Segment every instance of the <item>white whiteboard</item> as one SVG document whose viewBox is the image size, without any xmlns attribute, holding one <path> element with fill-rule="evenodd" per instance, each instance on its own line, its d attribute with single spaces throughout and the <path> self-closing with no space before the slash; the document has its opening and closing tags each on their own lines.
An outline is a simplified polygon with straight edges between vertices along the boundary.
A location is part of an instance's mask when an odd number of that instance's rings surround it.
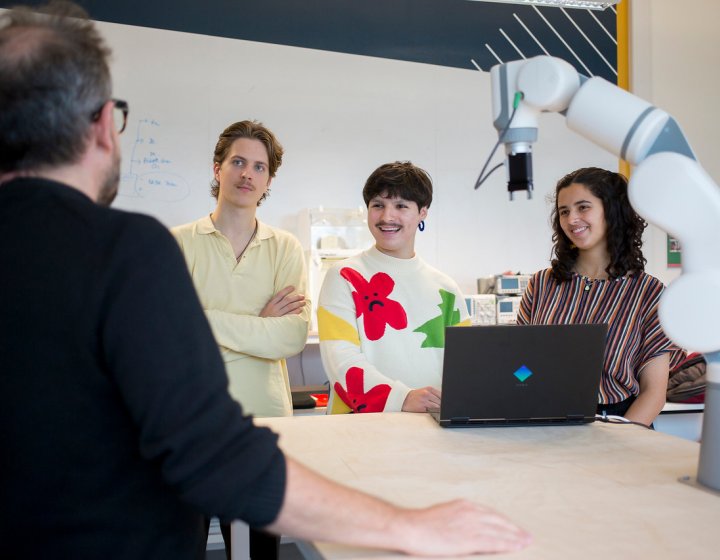
<svg viewBox="0 0 720 560">
<path fill-rule="evenodd" d="M 575 168 L 592 165 L 616 169 L 618 159 L 566 129 L 561 115 L 543 115 L 534 155 L 536 189 L 532 201 L 519 194 L 515 202 L 508 201 L 503 170 L 499 170 L 476 192 L 472 188 L 482 165 L 497 138 L 491 123 L 489 74 L 468 70 L 114 24 L 98 24 L 113 49 L 114 95 L 130 102 L 129 126 L 122 138 L 123 161 L 121 191 L 114 206 L 154 215 L 169 227 L 195 219 L 215 208 L 209 192 L 213 148 L 220 132 L 232 122 L 248 118 L 260 120 L 276 133 L 287 153 L 272 186 L 272 194 L 259 210 L 260 219 L 296 234 L 307 249 L 308 233 L 302 226 L 304 211 L 310 207 L 351 208 L 362 205 L 361 189 L 367 177 L 380 163 L 408 159 L 427 170 L 434 180 L 435 193 L 425 231 L 418 235 L 417 251 L 426 260 L 454 277 L 466 293 L 475 293 L 475 278 L 508 270 L 530 272 L 547 266 L 551 247 L 547 196 L 560 176 Z"/>
</svg>

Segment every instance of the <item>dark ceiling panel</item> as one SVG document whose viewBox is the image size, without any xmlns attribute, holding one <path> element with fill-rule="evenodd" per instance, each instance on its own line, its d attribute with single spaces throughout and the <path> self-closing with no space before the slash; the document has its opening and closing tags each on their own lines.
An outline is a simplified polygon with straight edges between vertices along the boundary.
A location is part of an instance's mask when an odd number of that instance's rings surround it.
<svg viewBox="0 0 720 560">
<path fill-rule="evenodd" d="M 117 23 L 355 54 L 471 69 L 471 58 L 485 71 L 498 62 L 522 58 L 517 49 L 526 57 L 547 53 L 566 59 L 584 74 L 591 73 L 616 82 L 617 48 L 600 24 L 615 38 L 616 34 L 616 15 L 613 9 L 597 11 L 545 8 L 464 0 L 270 0 L 79 0 L 93 19 Z M 0 1 L 0 7 L 12 6 L 17 1 Z M 587 30 L 584 38 L 572 22 Z"/>
</svg>

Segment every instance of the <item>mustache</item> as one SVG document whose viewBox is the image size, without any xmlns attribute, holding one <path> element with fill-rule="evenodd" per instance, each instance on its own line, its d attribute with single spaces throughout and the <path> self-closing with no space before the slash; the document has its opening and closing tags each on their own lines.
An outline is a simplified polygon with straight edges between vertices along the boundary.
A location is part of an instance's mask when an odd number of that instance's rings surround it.
<svg viewBox="0 0 720 560">
<path fill-rule="evenodd" d="M 402 224 L 385 222 L 383 221 L 384 222 L 379 222 L 374 225 L 377 227 L 403 227 L 400 225 Z"/>
</svg>

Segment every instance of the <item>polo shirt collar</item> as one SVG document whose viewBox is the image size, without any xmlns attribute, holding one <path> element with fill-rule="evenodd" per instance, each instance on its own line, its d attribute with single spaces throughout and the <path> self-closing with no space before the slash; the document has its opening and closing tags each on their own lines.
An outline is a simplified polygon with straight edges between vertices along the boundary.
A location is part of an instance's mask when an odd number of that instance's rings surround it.
<svg viewBox="0 0 720 560">
<path fill-rule="evenodd" d="M 215 226 L 209 214 L 199 219 L 197 223 L 197 232 L 200 234 L 211 234 L 216 232 L 220 233 Z M 271 228 L 256 218 L 258 228 L 255 238 L 259 240 L 271 238 L 274 234 Z"/>
<path fill-rule="evenodd" d="M 200 234 L 210 234 L 218 231 L 215 226 L 211 219 L 210 214 L 198 219 L 197 226 L 197 232 Z"/>
</svg>

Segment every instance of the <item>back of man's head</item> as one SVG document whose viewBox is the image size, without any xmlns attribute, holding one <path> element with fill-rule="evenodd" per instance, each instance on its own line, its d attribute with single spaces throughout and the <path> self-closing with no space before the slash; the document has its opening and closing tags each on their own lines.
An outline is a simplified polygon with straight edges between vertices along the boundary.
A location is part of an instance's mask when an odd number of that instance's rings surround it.
<svg viewBox="0 0 720 560">
<path fill-rule="evenodd" d="M 0 173 L 35 171 L 75 163 L 83 153 L 90 125 L 111 94 L 111 80 L 107 61 L 110 51 L 84 11 L 72 3 L 55 1 L 42 8 L 15 8 L 0 16 Z"/>
</svg>

